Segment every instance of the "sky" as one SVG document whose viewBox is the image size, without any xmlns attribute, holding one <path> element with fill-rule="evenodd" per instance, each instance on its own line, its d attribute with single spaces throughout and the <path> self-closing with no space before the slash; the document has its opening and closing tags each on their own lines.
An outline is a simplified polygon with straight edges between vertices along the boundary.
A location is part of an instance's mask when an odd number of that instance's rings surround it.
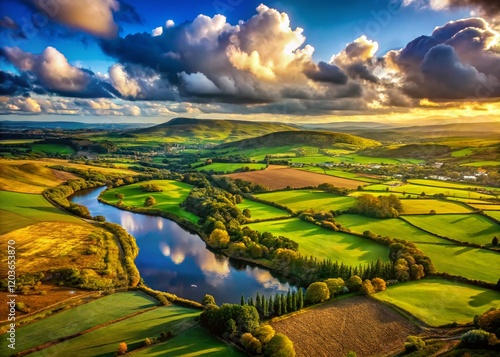
<svg viewBox="0 0 500 357">
<path fill-rule="evenodd" d="M 0 7 L 0 110 L 3 120 L 49 120 L 163 122 L 175 117 L 218 118 L 290 122 L 377 121 L 393 122 L 431 118 L 474 120 L 486 117 L 500 122 L 500 2 L 487 0 L 355 0 L 345 1 L 289 0 L 264 2 L 248 0 L 84 0 L 1 0 Z"/>
</svg>

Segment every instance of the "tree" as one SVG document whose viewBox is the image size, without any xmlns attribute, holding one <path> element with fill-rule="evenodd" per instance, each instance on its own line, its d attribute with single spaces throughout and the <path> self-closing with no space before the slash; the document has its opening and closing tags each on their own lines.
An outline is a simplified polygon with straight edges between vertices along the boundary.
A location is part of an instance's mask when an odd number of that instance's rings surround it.
<svg viewBox="0 0 500 357">
<path fill-rule="evenodd" d="M 242 213 L 245 217 L 250 219 L 251 217 L 251 213 L 250 209 L 246 208 L 242 211 Z"/>
<path fill-rule="evenodd" d="M 492 245 L 494 246 L 498 246 L 499 242 L 499 240 L 497 236 L 496 236 L 494 237 L 493 237 L 492 241 Z"/>
<path fill-rule="evenodd" d="M 274 337 L 275 333 L 275 331 L 272 326 L 268 325 L 263 325 L 254 330 L 252 333 L 262 344 L 266 344 L 267 343 Z"/>
<path fill-rule="evenodd" d="M 210 304 L 215 305 L 216 305 L 215 299 L 212 295 L 206 294 L 205 295 L 202 300 L 202 304 L 204 307 Z"/>
<path fill-rule="evenodd" d="M 330 298 L 333 298 L 335 294 L 341 293 L 345 285 L 344 279 L 340 278 L 331 278 L 324 281 L 328 287 L 328 288 L 330 292 Z"/>
<path fill-rule="evenodd" d="M 303 289 L 301 288 L 299 288 L 297 299 L 297 307 L 300 311 L 304 306 L 304 298 Z"/>
<path fill-rule="evenodd" d="M 213 230 L 209 237 L 207 241 L 208 244 L 216 248 L 225 248 L 230 242 L 230 237 L 226 230 L 218 229 L 214 229 L 216 230 Z"/>
<path fill-rule="evenodd" d="M 116 197 L 120 200 L 123 200 L 125 196 L 124 195 L 123 193 L 116 193 L 115 196 Z"/>
<path fill-rule="evenodd" d="M 373 278 L 371 281 L 372 284 L 376 292 L 382 291 L 386 290 L 386 283 L 383 279 L 379 278 Z"/>
<path fill-rule="evenodd" d="M 423 341 L 420 337 L 414 336 L 408 336 L 405 343 L 404 344 L 405 351 L 408 353 L 414 352 L 423 349 L 425 346 L 425 341 Z"/>
<path fill-rule="evenodd" d="M 462 335 L 461 340 L 461 345 L 465 347 L 472 348 L 483 348 L 487 346 L 489 341 L 490 334 L 486 331 L 479 329 L 471 330 Z"/>
<path fill-rule="evenodd" d="M 424 267 L 420 264 L 412 264 L 410 268 L 410 276 L 412 280 L 418 280 L 424 277 L 425 276 Z"/>
<path fill-rule="evenodd" d="M 488 332 L 494 333 L 500 339 L 500 309 L 490 309 L 483 314 L 479 318 L 478 324 L 480 328 Z"/>
<path fill-rule="evenodd" d="M 295 357 L 296 355 L 292 342 L 287 336 L 280 333 L 276 333 L 275 335 L 264 348 L 264 356 L 288 357 Z"/>
<path fill-rule="evenodd" d="M 147 207 L 151 207 L 157 204 L 156 199 L 152 196 L 148 196 L 145 200 L 144 206 L 145 205 Z"/>
<path fill-rule="evenodd" d="M 163 191 L 161 187 L 156 184 L 150 183 L 144 183 L 146 184 L 142 184 L 140 187 L 143 192 L 161 192 Z"/>
<path fill-rule="evenodd" d="M 375 290 L 370 280 L 366 279 L 368 280 L 363 281 L 361 288 L 361 291 L 366 295 L 373 295 L 375 292 Z"/>
<path fill-rule="evenodd" d="M 262 351 L 262 343 L 250 333 L 244 333 L 241 338 L 240 341 L 245 349 L 246 350 L 253 354 L 260 354 Z"/>
<path fill-rule="evenodd" d="M 362 279 L 357 275 L 352 275 L 346 282 L 346 284 L 349 289 L 352 292 L 358 292 L 362 285 Z"/>
<path fill-rule="evenodd" d="M 118 347 L 117 353 L 118 355 L 122 355 L 126 354 L 127 350 L 128 350 L 128 346 L 127 346 L 126 342 L 121 342 Z"/>
<path fill-rule="evenodd" d="M 327 285 L 323 282 L 315 282 L 311 284 L 310 284 L 306 291 L 305 296 L 305 300 L 310 304 L 320 303 L 329 299 L 330 297 L 330 292 Z"/>
<path fill-rule="evenodd" d="M 243 293 L 241 296 L 240 305 L 242 306 L 246 305 L 246 303 L 245 298 Z"/>
<path fill-rule="evenodd" d="M 430 210 L 429 214 L 432 215 L 436 215 L 436 211 L 434 210 Z"/>
</svg>

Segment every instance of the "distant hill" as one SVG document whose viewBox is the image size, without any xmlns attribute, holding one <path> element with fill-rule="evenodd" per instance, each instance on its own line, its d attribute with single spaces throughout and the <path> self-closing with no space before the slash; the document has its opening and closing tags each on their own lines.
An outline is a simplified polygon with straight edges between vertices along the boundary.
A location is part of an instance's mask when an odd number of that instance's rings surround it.
<svg viewBox="0 0 500 357">
<path fill-rule="evenodd" d="M 58 129 L 67 130 L 90 129 L 99 129 L 103 130 L 120 129 L 120 130 L 133 129 L 150 126 L 152 124 L 136 123 L 115 123 L 111 122 L 105 123 L 87 123 L 67 121 L 13 121 L 8 120 L 4 121 L 0 121 L 0 128 L 6 130 L 42 129 Z"/>
<path fill-rule="evenodd" d="M 374 140 L 368 139 L 353 135 L 341 133 L 314 131 L 287 131 L 285 132 L 278 132 L 265 135 L 258 137 L 225 144 L 218 146 L 221 148 L 238 147 L 243 149 L 269 147 L 276 147 L 294 145 L 314 146 L 320 148 L 328 148 L 344 146 L 348 146 L 354 149 L 361 149 L 379 146 L 382 144 Z"/>
<path fill-rule="evenodd" d="M 189 118 L 177 118 L 162 124 L 147 128 L 130 131 L 125 135 L 135 137 L 145 136 L 165 138 L 171 142 L 194 143 L 224 143 L 249 138 L 280 131 L 293 131 L 299 129 L 294 126 L 285 124 L 269 122 L 257 122 L 233 120 L 192 119 Z"/>
</svg>

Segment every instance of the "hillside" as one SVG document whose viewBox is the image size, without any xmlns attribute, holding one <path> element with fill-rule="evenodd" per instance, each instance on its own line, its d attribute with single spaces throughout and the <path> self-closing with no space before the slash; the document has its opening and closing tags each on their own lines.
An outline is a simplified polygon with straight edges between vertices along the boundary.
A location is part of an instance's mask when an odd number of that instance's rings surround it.
<svg viewBox="0 0 500 357">
<path fill-rule="evenodd" d="M 135 137 L 147 136 L 150 137 L 162 138 L 169 142 L 196 143 L 224 143 L 249 138 L 280 131 L 290 131 L 299 130 L 295 126 L 278 123 L 266 122 L 258 122 L 227 120 L 195 119 L 187 118 L 176 118 L 165 123 L 151 127 L 127 132 L 126 136 Z"/>
<path fill-rule="evenodd" d="M 221 148 L 237 147 L 243 149 L 251 148 L 276 147 L 291 145 L 296 145 L 311 146 L 321 148 L 335 148 L 348 147 L 352 149 L 364 149 L 364 148 L 380 146 L 381 144 L 374 140 L 368 139 L 353 135 L 341 133 L 326 132 L 318 131 L 282 131 L 261 136 L 256 138 L 246 139 L 230 143 L 220 145 Z"/>
</svg>

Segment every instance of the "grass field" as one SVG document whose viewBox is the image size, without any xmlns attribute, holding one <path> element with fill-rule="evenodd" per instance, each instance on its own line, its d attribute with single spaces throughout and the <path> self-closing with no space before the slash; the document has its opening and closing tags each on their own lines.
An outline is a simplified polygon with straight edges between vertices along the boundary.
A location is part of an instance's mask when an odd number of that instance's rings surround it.
<svg viewBox="0 0 500 357">
<path fill-rule="evenodd" d="M 200 311 L 176 306 L 169 306 L 167 307 L 160 307 L 90 332 L 75 338 L 60 343 L 41 351 L 33 353 L 31 356 L 69 356 L 74 355 L 80 357 L 109 356 L 114 356 L 120 342 L 126 342 L 130 350 L 142 346 L 145 338 L 150 337 L 158 337 L 162 331 L 171 331 L 174 335 L 178 335 L 196 324 L 194 320 L 200 313 Z M 78 323 L 76 320 L 72 323 Z"/>
<path fill-rule="evenodd" d="M 19 338 L 16 344 L 16 350 L 21 351 L 38 346 L 47 342 L 83 331 L 98 325 L 126 316 L 157 305 L 157 301 L 142 293 L 138 292 L 126 292 L 107 296 L 53 315 L 25 326 L 18 328 L 17 333 L 23 338 Z M 6 344 L 2 343 L 0 346 L 0 355 L 5 356 L 9 355 Z M 73 351 L 78 355 L 77 351 Z"/>
<path fill-rule="evenodd" d="M 14 161 L 10 161 L 8 165 L 4 160 L 0 160 L 0 190 L 29 193 L 41 193 L 47 188 L 56 186 L 67 180 L 76 178 L 77 177 L 69 173 L 53 170 L 40 164 L 32 163 L 26 163 L 20 160 Z"/>
<path fill-rule="evenodd" d="M 5 140 L 0 140 L 0 145 L 11 145 L 26 144 L 30 144 L 36 141 L 34 140 L 36 139 L 7 139 Z"/>
<path fill-rule="evenodd" d="M 244 201 L 236 206 L 241 210 L 249 209 L 251 213 L 251 220 L 260 220 L 276 218 L 289 216 L 289 213 L 285 211 L 275 207 L 257 202 L 247 199 L 244 199 Z"/>
<path fill-rule="evenodd" d="M 487 211 L 486 214 L 491 217 L 496 218 L 494 219 L 500 220 L 500 211 Z"/>
<path fill-rule="evenodd" d="M 55 144 L 36 144 L 36 143 L 31 145 L 31 148 L 33 152 L 39 152 L 52 154 L 71 155 L 75 153 L 74 149 L 67 145 Z"/>
<path fill-rule="evenodd" d="M 471 199 L 477 199 L 494 198 L 494 195 L 485 194 L 472 191 L 456 189 L 447 188 L 443 187 L 435 187 L 418 185 L 412 184 L 403 184 L 400 186 L 392 186 L 379 184 L 377 185 L 372 185 L 364 187 L 364 190 L 379 191 L 385 191 L 387 190 L 407 194 L 415 195 L 419 195 L 423 192 L 428 196 L 436 194 L 443 194 L 447 196 L 454 197 L 466 198 Z"/>
<path fill-rule="evenodd" d="M 241 169 L 247 167 L 251 170 L 260 170 L 266 167 L 266 164 L 246 163 L 215 163 L 208 165 L 197 168 L 196 171 L 201 171 L 208 172 L 210 171 L 226 173 L 231 173 Z"/>
<path fill-rule="evenodd" d="M 468 285 L 449 281 L 443 279 L 433 278 L 399 284 L 388 287 L 385 291 L 375 294 L 374 297 L 382 301 L 389 302 L 407 311 L 428 324 L 432 326 L 438 326 L 455 322 L 462 324 L 471 322 L 475 314 L 479 315 L 492 307 L 497 308 L 500 304 L 500 293 L 496 291 L 490 290 L 472 285 Z"/>
<path fill-rule="evenodd" d="M 412 226 L 406 222 L 398 218 L 382 219 L 371 218 L 353 214 L 337 216 L 335 220 L 352 231 L 358 233 L 362 233 L 368 230 L 375 234 L 383 236 L 388 236 L 392 238 L 396 238 L 403 239 L 414 242 L 441 243 L 450 243 L 449 241 L 427 233 L 419 229 Z"/>
<path fill-rule="evenodd" d="M 67 212 L 53 206 L 40 195 L 34 194 L 0 191 L 0 210 L 3 214 L 0 214 L 0 234 L 6 233 L 32 224 L 43 222 L 63 222 L 80 224 L 84 221 L 80 219 L 67 213 Z"/>
<path fill-rule="evenodd" d="M 156 356 L 171 356 L 188 357 L 203 356 L 218 357 L 245 356 L 233 348 L 217 339 L 202 328 L 198 326 L 194 326 L 172 339 L 167 341 L 139 351 L 133 354 L 133 356 L 155 357 Z"/>
<path fill-rule="evenodd" d="M 418 227 L 437 235 L 447 237 L 466 242 L 481 244 L 489 244 L 494 236 L 500 234 L 500 225 L 478 214 L 469 214 L 467 215 L 433 215 L 411 216 L 403 216 L 402 218 Z"/>
<path fill-rule="evenodd" d="M 487 167 L 496 166 L 500 166 L 500 161 L 476 161 L 474 162 L 466 163 L 461 165 L 461 166 L 480 167 Z"/>
<path fill-rule="evenodd" d="M 298 356 L 319 356 L 346 357 L 350 351 L 356 352 L 358 356 L 387 356 L 394 355 L 394 350 L 401 350 L 404 341 L 408 335 L 414 335 L 420 333 L 419 328 L 413 325 L 406 319 L 391 308 L 379 302 L 360 296 L 356 296 L 332 301 L 307 310 L 302 313 L 271 323 L 277 332 L 285 333 L 292 341 Z"/>
<path fill-rule="evenodd" d="M 454 245 L 418 244 L 418 248 L 420 249 L 430 258 L 438 272 L 445 272 L 453 275 L 467 277 L 465 278 L 480 280 L 492 283 L 496 283 L 499 279 L 498 272 L 491 267 L 500 266 L 500 254 L 489 250 Z"/>
<path fill-rule="evenodd" d="M 500 211 L 500 205 L 496 204 L 470 204 L 472 207 L 486 211 Z"/>
<path fill-rule="evenodd" d="M 181 182 L 170 180 L 154 180 L 152 181 L 142 182 L 130 185 L 123 186 L 109 190 L 103 192 L 101 197 L 111 203 L 117 203 L 119 199 L 115 195 L 119 193 L 124 195 L 123 201 L 125 206 L 134 207 L 144 207 L 145 200 L 148 196 L 152 196 L 156 199 L 157 203 L 154 208 L 169 212 L 197 223 L 199 218 L 195 215 L 178 206 L 185 200 L 193 186 Z M 163 192 L 142 192 L 140 186 L 146 183 L 150 183 L 155 184 L 162 188 Z"/>
<path fill-rule="evenodd" d="M 427 186 L 447 188 L 456 189 L 482 189 L 484 190 L 499 191 L 500 194 L 500 188 L 483 186 L 478 185 L 471 183 L 459 183 L 442 181 L 434 180 L 416 179 L 407 180 L 409 183 L 418 185 Z"/>
<path fill-rule="evenodd" d="M 294 190 L 290 191 L 286 191 L 266 193 L 255 195 L 259 198 L 270 202 L 274 202 L 287 207 L 295 211 L 299 211 L 309 209 L 313 209 L 317 211 L 344 210 L 350 208 L 355 204 L 356 200 L 352 197 L 340 196 L 326 193 L 322 191 L 302 190 Z"/>
<path fill-rule="evenodd" d="M 257 183 L 268 187 L 273 190 L 283 189 L 287 187 L 296 188 L 300 188 L 312 186 L 317 186 L 323 183 L 329 183 L 339 187 L 354 189 L 361 185 L 365 185 L 366 183 L 359 181 L 304 171 L 286 167 L 287 166 L 270 166 L 268 169 L 259 171 L 238 173 L 227 176 L 233 179 L 240 179 Z"/>
<path fill-rule="evenodd" d="M 464 148 L 466 149 L 462 149 L 454 151 L 451 154 L 452 157 L 465 157 L 470 155 L 475 152 L 473 148 Z"/>
<path fill-rule="evenodd" d="M 456 213 L 468 213 L 474 210 L 463 204 L 453 202 L 434 199 L 403 199 L 401 201 L 404 210 L 403 214 L 428 214 L 432 210 L 436 211 L 437 214 Z"/>
<path fill-rule="evenodd" d="M 306 166 L 300 169 L 303 170 L 318 173 L 325 174 L 338 177 L 352 179 L 365 182 L 372 183 L 377 183 L 385 180 L 381 178 L 376 178 L 368 177 L 365 175 L 334 169 L 329 169 L 316 166 Z"/>
<path fill-rule="evenodd" d="M 333 261 L 337 261 L 356 266 L 360 264 L 365 264 L 376 260 L 380 258 L 386 261 L 388 260 L 388 248 L 382 245 L 366 239 L 351 235 L 339 232 L 334 232 L 312 224 L 294 218 L 291 219 L 250 224 L 248 226 L 253 229 L 262 232 L 270 232 L 278 236 L 284 236 L 293 240 L 299 244 L 299 252 L 305 256 L 312 256 L 321 259 L 329 258 Z"/>
</svg>

